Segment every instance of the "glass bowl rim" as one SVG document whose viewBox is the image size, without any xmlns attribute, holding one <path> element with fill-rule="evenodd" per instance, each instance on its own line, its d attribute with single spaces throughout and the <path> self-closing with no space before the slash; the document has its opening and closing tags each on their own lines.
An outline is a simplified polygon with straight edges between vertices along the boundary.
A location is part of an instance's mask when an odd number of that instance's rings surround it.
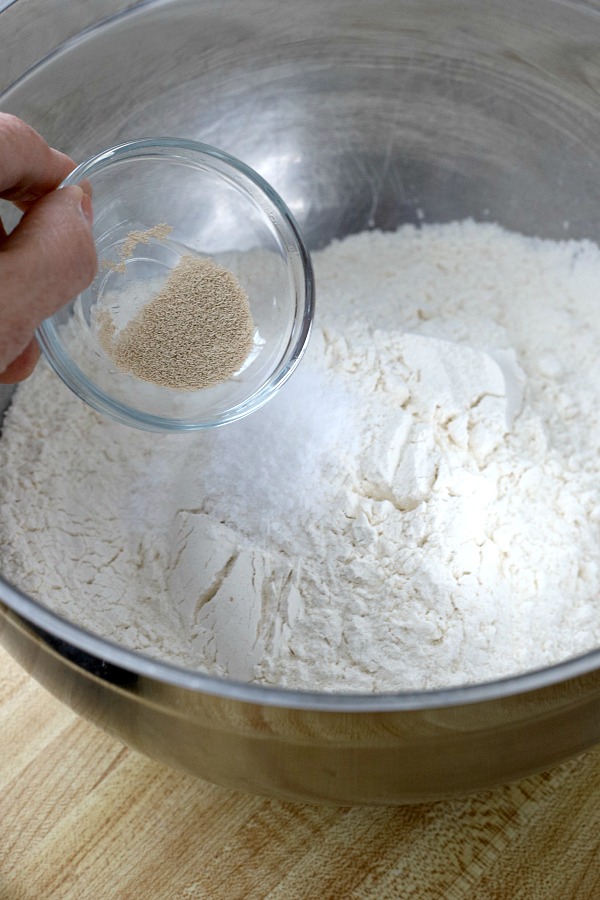
<svg viewBox="0 0 600 900">
<path fill-rule="evenodd" d="M 247 398 L 209 420 L 195 421 L 190 417 L 180 419 L 146 413 L 118 400 L 96 386 L 66 353 L 57 337 L 52 315 L 37 328 L 36 336 L 45 358 L 57 375 L 78 397 L 97 411 L 120 423 L 155 432 L 186 432 L 204 430 L 231 423 L 257 410 L 273 397 L 295 370 L 305 352 L 312 328 L 315 305 L 315 282 L 311 258 L 295 218 L 283 200 L 270 184 L 248 165 L 234 156 L 216 147 L 190 139 L 167 137 L 149 137 L 119 143 L 103 150 L 79 164 L 60 184 L 59 189 L 78 183 L 85 178 L 114 164 L 128 160 L 161 159 L 176 161 L 178 150 L 186 152 L 210 164 L 216 162 L 245 179 L 265 198 L 278 217 L 275 227 L 285 243 L 297 254 L 299 266 L 292 267 L 296 296 L 301 302 L 297 304 L 290 341 L 277 367 L 265 382 Z M 298 331 L 295 340 L 291 342 L 294 330 Z M 300 272 L 303 284 L 298 279 Z"/>
</svg>

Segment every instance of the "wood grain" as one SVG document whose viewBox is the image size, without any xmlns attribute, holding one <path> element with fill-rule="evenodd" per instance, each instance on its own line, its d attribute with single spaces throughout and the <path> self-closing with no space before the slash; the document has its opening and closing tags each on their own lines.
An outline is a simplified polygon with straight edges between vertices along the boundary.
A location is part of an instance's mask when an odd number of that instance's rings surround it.
<svg viewBox="0 0 600 900">
<path fill-rule="evenodd" d="M 431 805 L 396 809 L 332 808 L 293 805 L 235 793 L 183 776 L 130 751 L 57 703 L 0 649 L 0 900 L 254 900 L 401 898 L 457 900 L 572 900 L 600 898 L 600 748 L 545 774 L 489 793 Z"/>
</svg>

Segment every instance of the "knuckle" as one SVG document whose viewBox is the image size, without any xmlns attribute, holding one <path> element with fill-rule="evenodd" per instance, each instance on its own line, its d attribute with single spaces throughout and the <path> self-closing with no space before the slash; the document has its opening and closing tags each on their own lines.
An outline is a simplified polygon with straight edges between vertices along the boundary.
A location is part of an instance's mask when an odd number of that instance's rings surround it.
<svg viewBox="0 0 600 900">
<path fill-rule="evenodd" d="M 22 120 L 12 114 L 4 113 L 0 113 L 0 139 L 3 145 L 3 152 L 18 152 L 23 146 L 25 142 L 34 141 L 39 141 L 40 137 L 34 129 Z"/>
<path fill-rule="evenodd" d="M 12 114 L 0 113 L 0 188 L 6 198 L 14 202 L 30 199 L 30 182 L 35 173 L 46 172 L 51 161 L 52 151 L 44 139 L 31 126 Z"/>
</svg>

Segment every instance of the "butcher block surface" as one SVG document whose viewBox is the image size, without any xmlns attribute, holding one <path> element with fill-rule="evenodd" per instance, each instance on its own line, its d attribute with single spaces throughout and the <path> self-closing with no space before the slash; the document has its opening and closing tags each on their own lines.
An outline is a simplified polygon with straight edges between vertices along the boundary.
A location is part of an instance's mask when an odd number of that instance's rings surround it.
<svg viewBox="0 0 600 900">
<path fill-rule="evenodd" d="M 332 808 L 290 804 L 232 792 L 173 771 L 134 752 L 81 719 L 47 693 L 0 649 L 0 900 L 212 900 L 378 898 L 505 900 L 567 900 L 600 897 L 600 747 L 548 773 L 479 795 L 424 806 L 397 808 Z"/>
</svg>

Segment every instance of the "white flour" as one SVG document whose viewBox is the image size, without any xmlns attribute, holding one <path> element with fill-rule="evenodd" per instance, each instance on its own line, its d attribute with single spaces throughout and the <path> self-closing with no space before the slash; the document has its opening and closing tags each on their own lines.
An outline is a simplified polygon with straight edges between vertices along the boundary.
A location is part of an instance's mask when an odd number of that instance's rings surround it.
<svg viewBox="0 0 600 900">
<path fill-rule="evenodd" d="M 157 657 L 229 677 L 311 689 L 375 691 L 417 689 L 485 680 L 560 660 L 600 644 L 600 315 L 600 250 L 590 243 L 543 243 L 470 222 L 354 236 L 315 255 L 318 296 L 317 328 L 305 362 L 276 399 L 248 419 L 206 435 L 158 436 L 136 432 L 101 418 L 61 387 L 43 367 L 19 391 L 0 442 L 0 549 L 3 573 L 58 612 L 115 641 Z"/>
</svg>

